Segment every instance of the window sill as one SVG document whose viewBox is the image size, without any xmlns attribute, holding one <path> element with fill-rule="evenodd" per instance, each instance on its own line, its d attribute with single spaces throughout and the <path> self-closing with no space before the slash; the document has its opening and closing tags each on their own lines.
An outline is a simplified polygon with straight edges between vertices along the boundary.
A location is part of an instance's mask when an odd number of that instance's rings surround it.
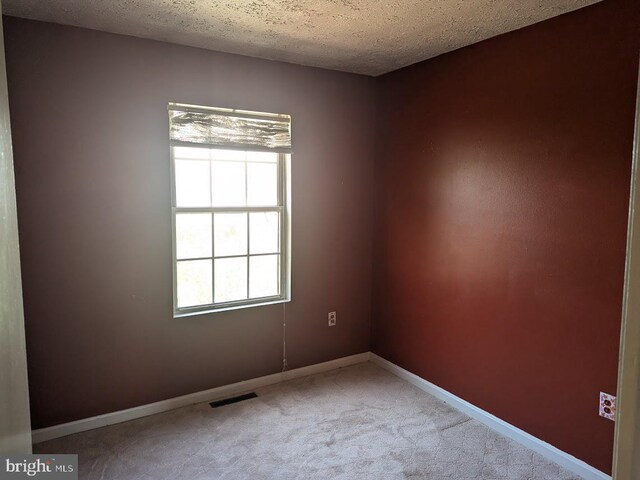
<svg viewBox="0 0 640 480">
<path fill-rule="evenodd" d="M 264 302 L 256 303 L 233 305 L 216 308 L 211 308 L 204 310 L 181 312 L 174 312 L 173 318 L 182 318 L 200 315 L 204 315 L 243 309 L 272 305 L 284 303 L 289 303 L 291 299 L 286 298 L 284 299 L 269 300 Z"/>
</svg>

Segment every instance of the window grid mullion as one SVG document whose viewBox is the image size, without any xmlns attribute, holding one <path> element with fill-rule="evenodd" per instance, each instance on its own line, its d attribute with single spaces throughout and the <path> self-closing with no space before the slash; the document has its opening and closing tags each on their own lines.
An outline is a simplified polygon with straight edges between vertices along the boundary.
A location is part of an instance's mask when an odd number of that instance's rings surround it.
<svg viewBox="0 0 640 480">
<path fill-rule="evenodd" d="M 176 259 L 177 263 L 183 262 L 203 260 L 231 259 L 236 258 L 255 257 L 272 256 L 281 254 L 278 250 L 273 252 L 269 252 L 252 254 L 245 254 L 231 255 L 221 256 L 193 257 Z"/>
<path fill-rule="evenodd" d="M 178 262 L 194 260 L 200 260 L 211 259 L 213 258 L 214 260 L 221 259 L 246 258 L 244 257 L 258 257 L 269 256 L 280 255 L 280 252 L 271 252 L 252 254 L 242 254 L 223 256 L 208 257 L 196 258 L 189 258 L 179 259 Z"/>
<path fill-rule="evenodd" d="M 250 297 L 249 293 L 250 277 L 249 259 L 250 249 L 250 214 L 247 210 L 246 214 L 247 230 L 247 246 L 246 269 L 246 296 L 248 300 Z M 245 175 L 245 205 L 248 206 L 248 164 L 247 159 L 245 153 L 245 161 L 244 165 Z"/>
<path fill-rule="evenodd" d="M 250 227 L 250 216 L 248 212 L 246 216 L 247 224 L 247 253 L 246 257 L 247 261 L 246 267 L 247 271 L 246 284 L 247 298 L 250 298 L 249 292 L 250 278 L 250 267 L 249 269 L 250 264 L 249 260 L 250 256 L 250 237 L 249 233 Z"/>
<path fill-rule="evenodd" d="M 215 220 L 215 216 L 213 211 L 210 212 L 211 222 L 211 238 L 212 248 L 211 269 L 212 295 L 211 299 L 212 305 L 216 303 L 215 300 L 215 232 L 215 228 L 214 224 Z M 213 206 L 213 162 L 211 158 L 211 152 L 209 149 L 209 179 L 210 201 L 210 205 Z"/>
<path fill-rule="evenodd" d="M 173 207 L 177 213 L 238 213 L 251 212 L 255 213 L 268 212 L 277 212 L 282 211 L 285 207 L 278 205 L 272 205 L 274 206 L 242 207 Z"/>
<path fill-rule="evenodd" d="M 278 242 L 278 249 L 279 253 L 278 266 L 278 294 L 281 295 L 284 293 L 284 273 L 283 264 L 288 254 L 285 250 L 286 249 L 286 245 L 284 237 L 284 224 L 286 211 L 284 207 L 286 199 L 285 186 L 285 154 L 279 153 L 277 159 L 278 157 L 278 204 L 283 208 L 279 211 L 278 218 L 279 223 Z"/>
<path fill-rule="evenodd" d="M 177 264 L 178 263 L 192 261 L 211 260 L 217 258 L 212 256 L 210 257 L 198 257 L 182 258 L 176 259 Z"/>
</svg>

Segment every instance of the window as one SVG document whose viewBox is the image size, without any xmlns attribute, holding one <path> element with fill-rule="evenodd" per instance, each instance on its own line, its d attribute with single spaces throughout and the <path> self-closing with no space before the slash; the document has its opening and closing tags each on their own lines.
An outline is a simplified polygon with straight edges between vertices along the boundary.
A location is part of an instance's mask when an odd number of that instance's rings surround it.
<svg viewBox="0 0 640 480">
<path fill-rule="evenodd" d="M 285 301 L 290 298 L 289 198 L 288 177 L 290 158 L 290 116 L 173 104 L 169 105 L 172 185 L 174 292 L 174 316 Z"/>
</svg>

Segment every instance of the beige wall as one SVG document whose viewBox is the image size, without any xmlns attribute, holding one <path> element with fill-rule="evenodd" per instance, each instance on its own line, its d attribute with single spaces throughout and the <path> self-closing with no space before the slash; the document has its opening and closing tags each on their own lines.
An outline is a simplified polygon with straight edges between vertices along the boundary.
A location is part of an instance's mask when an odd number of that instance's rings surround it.
<svg viewBox="0 0 640 480">
<path fill-rule="evenodd" d="M 286 305 L 288 362 L 291 369 L 369 350 L 370 308 L 374 86 L 373 78 L 244 57 L 83 29 L 5 17 L 7 61 L 15 158 L 33 427 L 38 428 L 144 404 L 281 371 L 283 304 L 172 319 L 171 209 L 167 102 L 176 102 L 291 114 L 293 135 L 292 184 L 292 302 Z M 338 311 L 338 326 L 327 327 L 327 312 Z"/>
<path fill-rule="evenodd" d="M 31 438 L 27 381 L 24 323 L 18 239 L 14 177 L 4 52 L 4 38 L 0 24 L 0 453 L 31 453 Z"/>
</svg>

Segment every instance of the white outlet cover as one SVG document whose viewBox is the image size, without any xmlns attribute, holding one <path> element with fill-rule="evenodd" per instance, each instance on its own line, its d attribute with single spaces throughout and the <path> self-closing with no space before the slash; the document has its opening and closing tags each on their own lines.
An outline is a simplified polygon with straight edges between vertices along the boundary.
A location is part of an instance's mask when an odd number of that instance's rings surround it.
<svg viewBox="0 0 640 480">
<path fill-rule="evenodd" d="M 337 322 L 337 316 L 336 312 L 329 312 L 328 317 L 328 326 L 335 326 Z"/>
<path fill-rule="evenodd" d="M 600 392 L 599 415 L 610 420 L 615 421 L 616 407 L 616 397 L 612 395 L 602 392 Z"/>
</svg>

